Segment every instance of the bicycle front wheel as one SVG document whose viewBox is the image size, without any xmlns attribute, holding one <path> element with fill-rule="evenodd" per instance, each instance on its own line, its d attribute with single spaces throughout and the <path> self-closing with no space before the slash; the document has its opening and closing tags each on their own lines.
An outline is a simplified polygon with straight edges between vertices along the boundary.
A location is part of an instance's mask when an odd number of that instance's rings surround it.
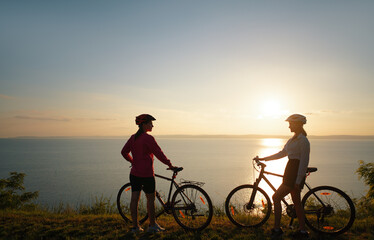
<svg viewBox="0 0 374 240">
<path fill-rule="evenodd" d="M 353 203 L 349 196 L 342 191 L 334 187 L 328 186 L 321 186 L 313 189 L 306 193 L 302 201 L 305 213 L 305 223 L 314 231 L 330 235 L 338 235 L 347 231 L 353 224 L 355 217 L 355 208 Z"/>
<path fill-rule="evenodd" d="M 119 212 L 123 219 L 127 222 L 132 223 L 132 220 L 130 208 L 131 197 L 132 193 L 131 189 L 131 185 L 132 184 L 128 183 L 121 187 L 117 195 L 117 207 Z M 142 223 L 143 222 L 147 219 L 148 215 L 147 214 L 147 201 L 145 195 L 144 197 L 142 193 L 141 192 L 138 207 L 138 221 Z"/>
<path fill-rule="evenodd" d="M 194 185 L 184 185 L 176 190 L 172 198 L 172 212 L 175 219 L 178 224 L 183 228 L 187 230 L 194 231 L 199 231 L 205 228 L 210 224 L 213 214 L 213 208 L 211 200 L 207 193 L 203 189 L 198 186 Z"/>
<path fill-rule="evenodd" d="M 272 207 L 269 197 L 263 189 L 257 188 L 254 199 L 253 203 L 249 206 L 250 202 L 251 196 L 254 191 L 254 185 L 241 185 L 232 190 L 227 197 L 225 203 L 225 208 L 226 214 L 231 222 L 240 227 L 256 227 L 260 226 L 266 222 L 270 216 Z"/>
</svg>

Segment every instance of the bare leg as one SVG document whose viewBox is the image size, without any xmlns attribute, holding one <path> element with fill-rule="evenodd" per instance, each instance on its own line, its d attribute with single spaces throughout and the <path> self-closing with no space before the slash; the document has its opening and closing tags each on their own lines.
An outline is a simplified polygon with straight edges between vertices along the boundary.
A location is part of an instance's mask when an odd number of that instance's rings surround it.
<svg viewBox="0 0 374 240">
<path fill-rule="evenodd" d="M 291 195 L 294 205 L 296 213 L 299 223 L 299 229 L 303 231 L 305 231 L 305 216 L 303 207 L 301 203 L 301 189 L 297 186 L 291 191 Z"/>
<path fill-rule="evenodd" d="M 138 218 L 138 204 L 140 197 L 140 191 L 133 191 L 131 197 L 130 209 L 133 223 L 133 227 L 135 228 L 139 227 Z"/>
<path fill-rule="evenodd" d="M 148 194 L 148 193 L 146 194 L 147 200 L 147 207 L 149 220 L 150 222 L 150 226 L 155 226 L 155 193 L 152 193 Z"/>
<path fill-rule="evenodd" d="M 276 229 L 280 228 L 281 214 L 282 210 L 281 203 L 281 199 L 291 192 L 291 188 L 287 186 L 282 184 L 277 190 L 272 197 L 274 205 L 274 212 L 275 218 L 274 225 L 274 229 Z"/>
</svg>

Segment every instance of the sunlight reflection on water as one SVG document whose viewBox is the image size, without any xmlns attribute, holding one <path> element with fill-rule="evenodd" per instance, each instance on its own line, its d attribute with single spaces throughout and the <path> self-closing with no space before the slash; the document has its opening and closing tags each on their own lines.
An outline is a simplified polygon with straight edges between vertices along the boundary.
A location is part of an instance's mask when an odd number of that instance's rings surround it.
<svg viewBox="0 0 374 240">
<path fill-rule="evenodd" d="M 278 152 L 282 149 L 286 142 L 286 140 L 285 139 L 273 138 L 266 138 L 261 140 L 261 146 L 259 153 L 259 157 L 264 157 L 272 155 Z M 287 163 L 287 157 L 280 159 L 266 162 L 266 171 L 275 173 L 283 175 L 284 170 Z M 266 176 L 276 189 L 279 187 L 282 182 L 282 178 L 280 177 L 270 175 L 266 175 Z M 260 186 L 270 197 L 272 196 L 274 192 L 268 184 L 263 180 L 260 182 Z"/>
<path fill-rule="evenodd" d="M 25 186 L 28 191 L 39 191 L 38 203 L 54 205 L 64 202 L 74 206 L 85 202 L 89 202 L 96 197 L 108 197 L 114 200 L 120 187 L 129 181 L 130 164 L 119 154 L 127 138 L 122 139 L 0 139 L 0 178 L 8 177 L 10 171 L 26 172 Z M 274 154 L 281 151 L 287 139 L 269 138 L 162 138 L 156 137 L 158 143 L 166 155 L 175 165 L 184 167 L 183 171 L 178 174 L 177 181 L 182 179 L 206 182 L 203 187 L 217 206 L 221 207 L 229 192 L 236 187 L 243 184 L 253 184 L 258 174 L 253 168 L 252 159 L 257 155 L 262 157 Z M 351 196 L 360 197 L 366 193 L 367 188 L 354 171 L 358 168 L 358 160 L 370 161 L 374 155 L 373 140 L 340 140 L 310 139 L 311 147 L 310 167 L 318 167 L 318 172 L 312 174 L 306 181 L 313 187 L 321 185 L 329 185 L 340 188 Z M 266 162 L 266 171 L 283 174 L 287 158 Z M 170 178 L 171 172 L 166 170 L 166 166 L 159 161 L 155 159 L 155 172 Z M 161 179 L 156 179 L 157 189 L 165 193 L 169 190 L 169 182 Z M 267 176 L 276 188 L 281 184 L 283 178 L 272 176 Z M 259 184 L 271 197 L 273 192 L 264 181 Z"/>
<path fill-rule="evenodd" d="M 276 138 L 265 138 L 261 140 L 261 145 L 265 147 L 271 148 L 283 146 L 284 145 L 286 141 L 284 139 Z"/>
</svg>

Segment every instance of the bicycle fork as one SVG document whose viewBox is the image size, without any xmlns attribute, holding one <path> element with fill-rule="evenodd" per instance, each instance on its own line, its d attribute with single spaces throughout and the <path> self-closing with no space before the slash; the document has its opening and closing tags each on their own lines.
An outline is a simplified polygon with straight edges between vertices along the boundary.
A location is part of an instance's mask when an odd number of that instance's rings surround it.
<svg viewBox="0 0 374 240">
<path fill-rule="evenodd" d="M 247 204 L 246 209 L 249 210 L 253 207 L 254 200 L 257 192 L 258 186 L 262 178 L 262 170 L 260 174 L 260 175 L 256 180 L 254 184 L 254 186 L 249 202 Z"/>
</svg>

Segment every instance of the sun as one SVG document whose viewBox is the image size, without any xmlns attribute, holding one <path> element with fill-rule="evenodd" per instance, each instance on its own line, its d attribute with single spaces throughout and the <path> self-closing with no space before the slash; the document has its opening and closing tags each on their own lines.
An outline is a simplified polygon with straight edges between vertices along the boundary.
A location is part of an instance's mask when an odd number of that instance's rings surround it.
<svg viewBox="0 0 374 240">
<path fill-rule="evenodd" d="M 269 101 L 264 102 L 262 108 L 262 113 L 265 115 L 275 115 L 279 114 L 281 110 L 279 101 L 271 100 L 267 100 Z"/>
<path fill-rule="evenodd" d="M 279 118 L 284 115 L 288 114 L 289 111 L 282 108 L 281 103 L 279 100 L 270 99 L 265 101 L 258 107 L 260 107 L 260 111 L 259 118 Z"/>
</svg>

